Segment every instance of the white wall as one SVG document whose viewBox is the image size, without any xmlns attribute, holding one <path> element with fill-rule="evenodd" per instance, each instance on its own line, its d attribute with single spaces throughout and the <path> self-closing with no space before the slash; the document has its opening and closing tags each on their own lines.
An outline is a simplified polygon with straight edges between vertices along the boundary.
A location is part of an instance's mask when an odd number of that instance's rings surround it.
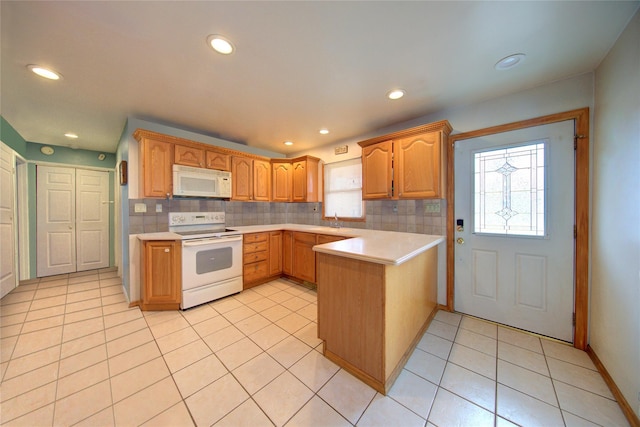
<svg viewBox="0 0 640 427">
<path fill-rule="evenodd" d="M 601 360 L 630 405 L 640 417 L 640 171 L 640 13 L 638 11 L 605 59 L 597 69 L 595 76 L 595 104 L 592 199 L 592 256 L 590 345 Z"/>
</svg>

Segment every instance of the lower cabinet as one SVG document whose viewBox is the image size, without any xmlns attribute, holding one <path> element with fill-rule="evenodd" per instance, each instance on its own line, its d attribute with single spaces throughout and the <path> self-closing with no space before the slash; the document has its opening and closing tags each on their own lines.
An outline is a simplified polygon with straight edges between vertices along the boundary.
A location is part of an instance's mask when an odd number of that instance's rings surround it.
<svg viewBox="0 0 640 427">
<path fill-rule="evenodd" d="M 316 234 L 300 232 L 293 232 L 293 277 L 307 282 L 315 283 L 316 279 L 316 274 L 315 253 L 312 247 L 316 245 Z"/>
<path fill-rule="evenodd" d="M 286 230 L 282 232 L 282 272 L 284 275 L 291 276 L 293 275 L 293 232 Z"/>
<path fill-rule="evenodd" d="M 269 276 L 281 275 L 283 270 L 282 255 L 282 231 L 273 231 L 269 233 Z"/>
<path fill-rule="evenodd" d="M 143 241 L 141 256 L 141 301 L 140 306 L 141 310 L 174 310 L 179 309 L 181 298 L 181 243 L 177 241 Z"/>
<path fill-rule="evenodd" d="M 282 240 L 282 231 L 275 232 L 266 232 L 245 234 L 243 241 L 243 285 L 244 289 L 259 285 L 282 275 L 282 260 L 281 256 Z"/>
</svg>

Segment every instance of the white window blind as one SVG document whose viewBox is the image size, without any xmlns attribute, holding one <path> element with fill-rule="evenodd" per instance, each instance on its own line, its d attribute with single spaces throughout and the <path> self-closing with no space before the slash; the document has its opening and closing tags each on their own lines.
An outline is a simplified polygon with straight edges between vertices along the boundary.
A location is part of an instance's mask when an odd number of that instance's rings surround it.
<svg viewBox="0 0 640 427">
<path fill-rule="evenodd" d="M 341 218 L 363 218 L 364 212 L 362 198 L 362 173 L 361 158 L 347 160 L 324 165 L 324 216 L 333 218 L 336 215 Z"/>
</svg>

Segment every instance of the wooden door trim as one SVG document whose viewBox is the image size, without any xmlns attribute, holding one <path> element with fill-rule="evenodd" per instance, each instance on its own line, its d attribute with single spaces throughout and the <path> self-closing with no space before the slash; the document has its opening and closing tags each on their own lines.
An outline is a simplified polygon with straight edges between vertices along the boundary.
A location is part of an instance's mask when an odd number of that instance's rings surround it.
<svg viewBox="0 0 640 427">
<path fill-rule="evenodd" d="M 570 120 L 574 120 L 575 125 L 576 144 L 575 165 L 575 217 L 577 233 L 575 241 L 574 269 L 575 275 L 574 309 L 575 313 L 574 347 L 583 350 L 587 348 L 589 293 L 589 258 L 588 254 L 589 226 L 589 107 L 486 128 L 453 135 L 449 135 L 447 143 L 447 220 L 446 234 L 448 243 L 446 257 L 447 273 L 446 277 L 447 291 L 447 298 L 446 309 L 454 311 L 455 226 L 454 209 L 455 182 L 454 177 L 454 144 L 459 141 L 520 129 Z"/>
</svg>

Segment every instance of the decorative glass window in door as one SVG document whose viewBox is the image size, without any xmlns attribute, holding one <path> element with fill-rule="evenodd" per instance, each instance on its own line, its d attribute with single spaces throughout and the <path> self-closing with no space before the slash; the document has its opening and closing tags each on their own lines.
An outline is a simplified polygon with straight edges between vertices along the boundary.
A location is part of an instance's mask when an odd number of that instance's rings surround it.
<svg viewBox="0 0 640 427">
<path fill-rule="evenodd" d="M 499 235 L 545 236 L 545 140 L 527 144 L 474 153 L 474 232 L 479 233 Z"/>
</svg>

